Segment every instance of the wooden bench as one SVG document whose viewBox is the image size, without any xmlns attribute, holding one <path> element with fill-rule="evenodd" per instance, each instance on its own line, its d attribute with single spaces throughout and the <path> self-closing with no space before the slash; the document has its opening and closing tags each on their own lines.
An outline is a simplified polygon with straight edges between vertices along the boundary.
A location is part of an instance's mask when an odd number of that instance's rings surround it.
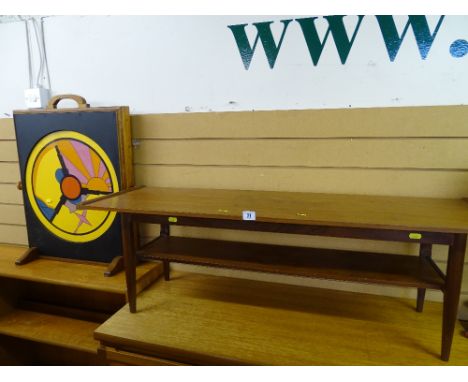
<svg viewBox="0 0 468 382">
<path fill-rule="evenodd" d="M 101 365 L 105 362 L 98 354 L 99 343 L 93 338 L 94 330 L 110 317 L 126 303 L 126 291 L 123 273 L 112 277 L 104 277 L 105 264 L 79 263 L 41 258 L 21 266 L 15 265 L 15 261 L 25 250 L 25 246 L 0 245 L 0 365 L 54 365 L 58 364 L 69 365 Z M 162 272 L 160 264 L 148 263 L 137 267 L 137 287 L 139 292 L 152 283 Z"/>
</svg>

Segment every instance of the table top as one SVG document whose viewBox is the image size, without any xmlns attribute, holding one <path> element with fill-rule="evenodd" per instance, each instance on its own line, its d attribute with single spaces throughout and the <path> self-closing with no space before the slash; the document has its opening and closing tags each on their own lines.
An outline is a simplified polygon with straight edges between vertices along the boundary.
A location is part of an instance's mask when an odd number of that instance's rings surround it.
<svg viewBox="0 0 468 382">
<path fill-rule="evenodd" d="M 463 199 L 450 199 L 434 198 L 334 194 L 294 192 L 259 191 L 206 189 L 142 187 L 81 203 L 80 208 L 115 211 L 125 213 L 180 217 L 189 217 L 234 220 L 243 220 L 243 211 L 256 211 L 256 221 L 262 222 L 360 228 L 408 230 L 453 233 L 468 233 L 468 202 Z"/>
<path fill-rule="evenodd" d="M 461 334 L 461 325 L 457 322 L 450 363 L 439 360 L 441 303 L 426 301 L 423 314 L 414 313 L 414 300 L 280 284 L 173 271 L 169 283 L 161 279 L 139 295 L 137 313 L 131 313 L 126 305 L 95 331 L 95 338 L 112 347 L 185 363 L 204 364 L 303 365 L 468 365 L 468 341 Z"/>
</svg>

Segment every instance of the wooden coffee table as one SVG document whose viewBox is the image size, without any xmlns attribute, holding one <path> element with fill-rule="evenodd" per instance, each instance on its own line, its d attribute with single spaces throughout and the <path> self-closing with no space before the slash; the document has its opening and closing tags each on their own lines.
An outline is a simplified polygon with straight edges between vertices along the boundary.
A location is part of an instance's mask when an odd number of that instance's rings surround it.
<svg viewBox="0 0 468 382">
<path fill-rule="evenodd" d="M 444 295 L 441 359 L 448 360 L 457 316 L 468 229 L 468 203 L 460 199 L 447 199 L 354 195 L 232 190 L 164 188 L 143 187 L 125 191 L 81 204 L 81 208 L 120 212 L 123 223 L 127 289 L 130 311 L 136 313 L 136 281 L 135 270 L 138 258 L 162 260 L 165 266 L 165 278 L 169 281 L 169 262 L 175 262 L 337 280 L 418 288 L 417 311 L 422 312 L 426 288 L 439 289 Z M 420 243 L 420 257 L 414 256 L 271 245 L 176 237 L 170 235 L 170 225 L 190 226 L 311 235 Z M 160 236 L 142 248 L 138 248 L 135 239 L 135 223 L 161 224 Z M 447 271 L 443 273 L 431 258 L 433 244 L 448 245 Z"/>
</svg>

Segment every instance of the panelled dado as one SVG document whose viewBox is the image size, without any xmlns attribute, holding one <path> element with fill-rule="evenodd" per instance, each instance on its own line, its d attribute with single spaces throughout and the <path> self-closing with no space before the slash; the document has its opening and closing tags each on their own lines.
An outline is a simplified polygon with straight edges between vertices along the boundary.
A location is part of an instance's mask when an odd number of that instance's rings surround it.
<svg viewBox="0 0 468 382">
<path fill-rule="evenodd" d="M 436 107 L 405 107 L 330 109 L 292 110 L 280 110 L 245 112 L 176 113 L 172 114 L 149 114 L 132 116 L 133 137 L 139 139 L 160 139 L 223 138 L 325 138 L 329 137 L 342 138 L 375 137 L 379 138 L 396 137 L 468 137 L 467 121 L 468 111 L 467 106 L 440 106 Z M 11 132 L 8 136 L 14 135 L 11 121 Z"/>
<path fill-rule="evenodd" d="M 388 138 L 384 140 L 376 138 L 342 138 L 324 139 L 308 138 L 273 139 L 269 138 L 260 140 L 228 139 L 180 140 L 144 140 L 135 152 L 135 164 L 197 165 L 274 167 L 337 168 L 404 168 L 427 169 L 463 169 L 468 162 L 467 139 L 449 138 L 440 138 L 436 140 L 429 138 Z M 195 151 L 199 155 L 192 155 Z"/>
<path fill-rule="evenodd" d="M 137 184 L 157 186 L 183 187 L 189 183 L 191 187 L 206 188 L 210 184 L 217 188 L 230 189 L 244 189 L 288 191 L 292 189 L 296 191 L 308 191 L 313 187 L 319 191 L 331 193 L 339 191 L 344 193 L 359 194 L 387 194 L 402 196 L 414 195 L 428 197 L 461 197 L 467 193 L 468 172 L 463 170 L 448 171 L 443 170 L 369 169 L 317 168 L 305 168 L 283 167 L 270 168 L 260 167 L 169 165 L 135 165 L 135 173 Z"/>
<path fill-rule="evenodd" d="M 135 164 L 207 165 L 282 167 L 304 167 L 308 168 L 323 167 L 347 168 L 351 167 L 368 168 L 393 168 L 438 169 L 462 170 L 468 160 L 468 153 L 465 149 L 468 140 L 453 138 L 440 138 L 436 140 L 429 138 L 399 138 L 382 140 L 377 138 L 343 138 L 323 139 L 307 138 L 273 139 L 262 139 L 261 144 L 256 140 L 234 139 L 176 140 L 143 140 L 135 153 Z M 15 143 L 11 141 L 0 142 L 0 162 L 17 162 Z M 196 151 L 199 155 L 193 156 Z"/>
</svg>

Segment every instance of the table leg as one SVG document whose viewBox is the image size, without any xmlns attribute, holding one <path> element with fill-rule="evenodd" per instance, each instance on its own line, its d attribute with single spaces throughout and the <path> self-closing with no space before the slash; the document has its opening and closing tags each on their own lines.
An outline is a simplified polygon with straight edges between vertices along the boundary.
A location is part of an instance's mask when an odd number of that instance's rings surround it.
<svg viewBox="0 0 468 382">
<path fill-rule="evenodd" d="M 449 360 L 454 331 L 457 318 L 459 300 L 462 278 L 467 236 L 466 234 L 456 234 L 453 243 L 449 248 L 448 260 L 444 293 L 443 315 L 442 344 L 441 358 L 445 361 Z"/>
<path fill-rule="evenodd" d="M 163 262 L 164 278 L 167 281 L 171 280 L 170 279 L 170 263 L 168 260 L 164 260 Z M 161 236 L 167 237 L 170 236 L 170 225 L 168 224 L 161 224 L 160 235 Z"/>
<path fill-rule="evenodd" d="M 164 280 L 169 281 L 170 279 L 170 262 L 166 260 L 163 260 Z"/>
<path fill-rule="evenodd" d="M 127 291 L 127 297 L 131 313 L 136 313 L 136 256 L 134 236 L 134 224 L 132 216 L 128 214 L 123 213 L 121 214 L 122 222 L 123 250 L 125 267 Z"/>
<path fill-rule="evenodd" d="M 426 257 L 431 257 L 432 255 L 432 244 L 426 243 L 421 243 L 420 245 L 419 256 L 421 262 L 424 262 Z M 424 302 L 425 300 L 426 288 L 418 288 L 417 294 L 417 298 L 416 311 L 418 312 L 422 312 L 423 310 Z"/>
</svg>

